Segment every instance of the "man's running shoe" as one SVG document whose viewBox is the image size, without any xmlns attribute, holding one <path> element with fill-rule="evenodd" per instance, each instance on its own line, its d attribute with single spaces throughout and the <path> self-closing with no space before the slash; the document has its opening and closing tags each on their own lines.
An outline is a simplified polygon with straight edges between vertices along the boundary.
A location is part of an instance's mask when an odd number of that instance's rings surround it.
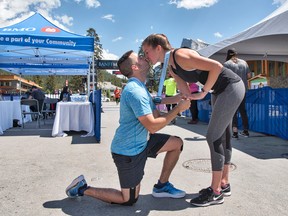
<svg viewBox="0 0 288 216">
<path fill-rule="evenodd" d="M 234 138 L 238 139 L 239 137 L 238 136 L 238 132 L 233 132 L 232 138 Z"/>
<path fill-rule="evenodd" d="M 223 196 L 231 196 L 231 188 L 230 184 L 227 184 L 223 187 L 222 185 L 221 188 L 223 190 L 221 190 L 223 194 Z"/>
<path fill-rule="evenodd" d="M 220 194 L 215 194 L 212 188 L 211 187 L 207 187 L 209 188 L 203 189 L 199 192 L 199 196 L 193 199 L 191 199 L 190 203 L 193 205 L 201 207 L 210 206 L 208 205 L 222 204 L 224 201 L 223 194 L 221 190 Z"/>
<path fill-rule="evenodd" d="M 165 197 L 174 198 L 182 198 L 186 195 L 185 191 L 180 190 L 176 188 L 169 182 L 167 182 L 167 184 L 161 188 L 157 188 L 157 184 L 155 184 L 153 190 L 152 194 L 154 197 L 161 198 Z"/>
<path fill-rule="evenodd" d="M 65 191 L 68 197 L 73 198 L 80 196 L 83 196 L 83 189 L 85 190 L 87 188 L 87 184 L 85 179 L 83 175 L 80 175 L 80 176 L 74 179 L 71 184 L 67 187 Z"/>
<path fill-rule="evenodd" d="M 242 130 L 244 131 L 240 132 L 240 135 L 246 137 L 246 138 L 249 137 L 249 133 L 248 130 Z"/>
</svg>

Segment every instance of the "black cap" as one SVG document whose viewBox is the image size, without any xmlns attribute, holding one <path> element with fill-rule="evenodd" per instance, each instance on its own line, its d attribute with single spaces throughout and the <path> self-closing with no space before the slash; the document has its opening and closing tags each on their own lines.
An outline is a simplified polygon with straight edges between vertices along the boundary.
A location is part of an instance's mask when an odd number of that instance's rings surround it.
<svg viewBox="0 0 288 216">
<path fill-rule="evenodd" d="M 227 55 L 232 56 L 237 54 L 236 50 L 234 49 L 236 48 L 231 48 L 233 49 L 229 49 L 227 52 Z"/>
<path fill-rule="evenodd" d="M 226 61 L 230 60 L 232 56 L 238 55 L 237 54 L 237 53 L 235 49 L 236 48 L 232 48 L 227 51 Z"/>
</svg>

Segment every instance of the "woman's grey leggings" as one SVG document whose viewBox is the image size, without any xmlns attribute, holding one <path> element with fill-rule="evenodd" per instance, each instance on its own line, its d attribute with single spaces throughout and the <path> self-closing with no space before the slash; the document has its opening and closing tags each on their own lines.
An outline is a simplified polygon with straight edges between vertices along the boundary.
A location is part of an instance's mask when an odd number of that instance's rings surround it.
<svg viewBox="0 0 288 216">
<path fill-rule="evenodd" d="M 234 115 L 242 100 L 245 94 L 245 88 L 242 80 L 236 83 L 232 83 L 227 86 L 223 92 L 218 95 L 212 94 L 211 100 L 212 104 L 212 112 L 208 127 L 207 136 L 206 135 L 207 140 L 210 150 L 212 167 L 212 171 L 222 171 L 225 164 L 230 164 L 232 151 L 231 140 L 231 131 L 233 115 Z"/>
</svg>

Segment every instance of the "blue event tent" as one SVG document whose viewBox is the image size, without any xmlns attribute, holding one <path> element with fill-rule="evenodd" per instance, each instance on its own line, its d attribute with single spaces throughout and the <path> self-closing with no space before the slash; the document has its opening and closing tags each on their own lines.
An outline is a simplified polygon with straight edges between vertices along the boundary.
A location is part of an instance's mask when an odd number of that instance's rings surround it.
<svg viewBox="0 0 288 216">
<path fill-rule="evenodd" d="M 16 24 L 6 27 L 0 28 L 0 68 L 15 74 L 26 75 L 87 75 L 89 71 L 89 66 L 93 64 L 94 42 L 94 38 L 75 34 L 66 31 L 58 27 L 50 22 L 39 13 L 35 13 L 35 14 L 24 20 Z"/>
</svg>

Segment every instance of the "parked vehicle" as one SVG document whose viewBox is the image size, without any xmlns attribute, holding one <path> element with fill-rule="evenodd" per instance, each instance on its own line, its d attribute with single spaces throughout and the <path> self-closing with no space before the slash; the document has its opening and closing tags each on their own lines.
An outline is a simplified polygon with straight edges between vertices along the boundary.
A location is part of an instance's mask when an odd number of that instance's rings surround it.
<svg viewBox="0 0 288 216">
<path fill-rule="evenodd" d="M 103 95 L 101 95 L 101 101 L 104 102 L 110 102 L 110 98 L 107 97 Z"/>
</svg>

